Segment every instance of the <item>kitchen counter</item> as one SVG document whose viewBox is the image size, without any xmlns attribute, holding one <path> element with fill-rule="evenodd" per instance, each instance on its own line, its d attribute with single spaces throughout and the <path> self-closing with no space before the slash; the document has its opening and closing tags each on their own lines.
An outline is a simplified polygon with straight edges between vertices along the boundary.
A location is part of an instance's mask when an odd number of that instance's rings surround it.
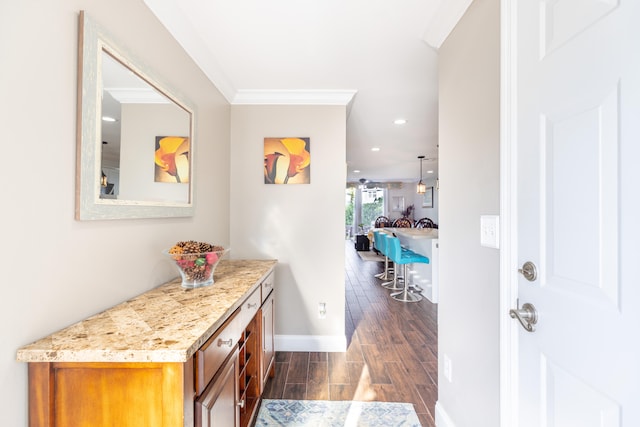
<svg viewBox="0 0 640 427">
<path fill-rule="evenodd" d="M 186 362 L 203 344 L 261 283 L 276 265 L 277 260 L 222 260 L 214 273 L 215 283 L 211 286 L 193 289 L 181 288 L 181 280 L 177 279 L 104 311 L 19 349 L 17 353 L 17 360 L 23 362 Z"/>
<path fill-rule="evenodd" d="M 396 234 L 399 238 L 400 236 L 412 239 L 438 239 L 438 229 L 428 228 L 387 228 L 383 229 Z"/>
<path fill-rule="evenodd" d="M 399 238 L 401 245 L 429 258 L 429 264 L 419 263 L 413 264 L 411 272 L 412 281 L 420 286 L 424 290 L 420 293 L 433 303 L 438 303 L 439 270 L 438 265 L 439 233 L 439 229 L 424 228 L 420 229 L 412 228 L 384 228 L 383 231 L 394 235 Z"/>
</svg>

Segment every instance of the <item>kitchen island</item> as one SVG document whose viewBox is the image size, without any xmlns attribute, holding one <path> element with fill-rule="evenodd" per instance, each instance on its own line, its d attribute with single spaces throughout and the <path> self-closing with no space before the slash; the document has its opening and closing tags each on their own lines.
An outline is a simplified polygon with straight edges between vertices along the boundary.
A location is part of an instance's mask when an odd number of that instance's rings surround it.
<svg viewBox="0 0 640 427">
<path fill-rule="evenodd" d="M 181 281 L 177 279 L 21 348 L 17 351 L 17 361 L 29 362 L 29 426 L 109 425 L 128 426 L 146 425 L 179 427 L 212 425 L 213 412 L 229 426 L 246 426 L 253 420 L 266 379 L 274 374 L 273 319 L 274 300 L 273 296 L 275 260 L 222 260 L 214 273 L 215 283 L 211 286 L 187 290 L 180 286 Z"/>
<path fill-rule="evenodd" d="M 424 228 L 384 228 L 384 231 L 391 233 L 398 237 L 402 246 L 412 250 L 417 253 L 426 256 L 430 260 L 429 264 L 417 263 L 412 265 L 411 272 L 411 278 L 412 282 L 418 285 L 423 289 L 422 293 L 431 303 L 438 303 L 438 229 Z"/>
</svg>

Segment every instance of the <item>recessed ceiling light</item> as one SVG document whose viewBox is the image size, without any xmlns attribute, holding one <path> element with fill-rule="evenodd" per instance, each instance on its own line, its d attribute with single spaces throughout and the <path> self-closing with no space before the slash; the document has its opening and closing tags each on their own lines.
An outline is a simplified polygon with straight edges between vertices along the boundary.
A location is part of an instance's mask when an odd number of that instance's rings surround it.
<svg viewBox="0 0 640 427">
<path fill-rule="evenodd" d="M 378 152 L 376 151 L 380 151 L 380 148 L 378 147 L 374 147 L 370 149 L 372 150 L 370 151 Z"/>
<path fill-rule="evenodd" d="M 407 124 L 407 120 L 405 119 L 395 119 L 393 123 L 397 125 Z"/>
<path fill-rule="evenodd" d="M 359 173 L 362 171 L 358 170 L 353 170 L 353 173 Z"/>
<path fill-rule="evenodd" d="M 427 172 L 428 174 L 432 174 L 435 172 L 432 170 L 428 170 Z"/>
<path fill-rule="evenodd" d="M 107 116 L 103 116 L 102 119 L 103 121 L 110 122 L 115 122 L 116 120 L 117 119 Z"/>
</svg>

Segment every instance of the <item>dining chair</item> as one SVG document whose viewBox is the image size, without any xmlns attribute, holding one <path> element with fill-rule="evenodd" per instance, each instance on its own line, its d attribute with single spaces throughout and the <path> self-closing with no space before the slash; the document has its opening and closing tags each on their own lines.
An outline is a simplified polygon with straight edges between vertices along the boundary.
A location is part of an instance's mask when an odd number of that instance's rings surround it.
<svg viewBox="0 0 640 427">
<path fill-rule="evenodd" d="M 429 218 L 425 217 L 418 220 L 415 225 L 415 228 L 436 228 L 436 227 L 435 223 Z"/>
<path fill-rule="evenodd" d="M 413 222 L 410 218 L 402 217 L 397 219 L 393 222 L 392 227 L 397 228 L 413 228 Z"/>
<path fill-rule="evenodd" d="M 374 226 L 376 228 L 382 228 L 390 226 L 391 222 L 388 217 L 384 216 L 379 216 L 375 219 Z"/>
</svg>

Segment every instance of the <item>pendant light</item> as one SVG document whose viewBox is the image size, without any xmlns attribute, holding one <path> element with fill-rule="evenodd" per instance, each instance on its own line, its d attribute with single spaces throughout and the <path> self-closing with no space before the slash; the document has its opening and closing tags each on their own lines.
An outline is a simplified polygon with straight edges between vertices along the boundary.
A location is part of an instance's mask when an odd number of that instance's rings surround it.
<svg viewBox="0 0 640 427">
<path fill-rule="evenodd" d="M 422 162 L 426 156 L 422 155 L 417 157 L 420 161 L 420 180 L 417 185 L 417 192 L 418 194 L 422 194 L 426 193 L 426 186 L 422 181 Z"/>
<path fill-rule="evenodd" d="M 100 185 L 103 187 L 107 187 L 108 183 L 108 179 L 105 173 L 104 174 L 104 170 L 101 170 Z M 106 145 L 109 143 L 106 141 L 102 141 L 103 146 L 104 145 Z"/>
</svg>

